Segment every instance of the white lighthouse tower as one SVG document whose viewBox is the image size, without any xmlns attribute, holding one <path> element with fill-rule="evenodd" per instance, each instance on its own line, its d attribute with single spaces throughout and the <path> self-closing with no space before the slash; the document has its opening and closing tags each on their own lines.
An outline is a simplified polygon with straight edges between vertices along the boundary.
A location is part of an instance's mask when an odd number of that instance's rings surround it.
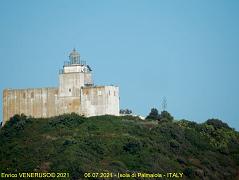
<svg viewBox="0 0 239 180">
<path fill-rule="evenodd" d="M 69 62 L 65 62 L 63 69 L 60 73 L 59 76 L 59 95 L 60 97 L 73 96 L 79 96 L 81 88 L 85 86 L 93 86 L 91 71 L 90 67 L 83 61 L 80 60 L 80 55 L 74 48 L 73 50 L 69 56 Z"/>
</svg>

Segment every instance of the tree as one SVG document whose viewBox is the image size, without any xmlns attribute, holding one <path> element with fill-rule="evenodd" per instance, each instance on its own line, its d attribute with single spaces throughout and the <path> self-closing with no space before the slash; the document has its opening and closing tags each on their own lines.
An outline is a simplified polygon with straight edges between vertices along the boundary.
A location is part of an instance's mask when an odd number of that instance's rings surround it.
<svg viewBox="0 0 239 180">
<path fill-rule="evenodd" d="M 152 108 L 150 113 L 149 114 L 146 118 L 147 119 L 158 120 L 159 118 L 159 114 L 157 109 L 156 108 Z"/>
<path fill-rule="evenodd" d="M 163 110 L 159 116 L 158 120 L 161 122 L 168 121 L 172 121 L 174 119 L 172 115 L 171 117 L 171 114 L 168 112 L 164 110 L 164 112 Z"/>
<path fill-rule="evenodd" d="M 120 114 L 123 114 L 128 115 L 132 114 L 132 110 L 126 109 L 120 109 Z"/>
<path fill-rule="evenodd" d="M 226 128 L 227 129 L 232 129 L 227 125 L 229 124 L 225 123 L 222 121 L 218 119 L 208 119 L 206 122 L 206 124 L 211 125 L 216 129 Z"/>
</svg>

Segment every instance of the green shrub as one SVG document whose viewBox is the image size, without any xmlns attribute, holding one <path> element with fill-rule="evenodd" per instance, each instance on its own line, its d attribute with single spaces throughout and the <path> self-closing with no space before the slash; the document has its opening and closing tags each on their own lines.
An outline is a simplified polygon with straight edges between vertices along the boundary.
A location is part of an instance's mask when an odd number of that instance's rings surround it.
<svg viewBox="0 0 239 180">
<path fill-rule="evenodd" d="M 228 129 L 232 129 L 227 125 L 229 124 L 225 123 L 218 119 L 208 119 L 205 123 L 209 125 L 212 125 L 215 129 L 219 129 L 223 128 Z"/>
<path fill-rule="evenodd" d="M 172 117 L 170 113 L 166 111 L 162 111 L 160 115 L 159 116 L 158 120 L 160 121 L 158 122 L 162 122 L 173 121 L 174 117 L 173 119 L 173 115 Z"/>
<path fill-rule="evenodd" d="M 157 120 L 159 119 L 159 114 L 157 109 L 156 108 L 152 108 L 149 114 L 146 118 L 146 119 Z"/>
<path fill-rule="evenodd" d="M 131 154 L 135 154 L 141 150 L 141 143 L 137 141 L 129 140 L 128 141 L 123 147 L 123 149 L 126 153 L 127 152 Z"/>
</svg>

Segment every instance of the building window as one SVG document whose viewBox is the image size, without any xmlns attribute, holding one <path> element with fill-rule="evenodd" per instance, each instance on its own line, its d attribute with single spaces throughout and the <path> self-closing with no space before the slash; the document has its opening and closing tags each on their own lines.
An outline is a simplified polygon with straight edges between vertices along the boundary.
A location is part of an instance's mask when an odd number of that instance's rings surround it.
<svg viewBox="0 0 239 180">
<path fill-rule="evenodd" d="M 114 96 L 116 96 L 116 91 L 114 91 Z"/>
<path fill-rule="evenodd" d="M 110 92 L 109 90 L 109 94 L 110 96 Z"/>
<path fill-rule="evenodd" d="M 24 100 L 26 97 L 26 93 L 24 91 L 23 96 Z"/>
<path fill-rule="evenodd" d="M 69 89 L 69 92 L 71 92 L 71 89 Z"/>
</svg>

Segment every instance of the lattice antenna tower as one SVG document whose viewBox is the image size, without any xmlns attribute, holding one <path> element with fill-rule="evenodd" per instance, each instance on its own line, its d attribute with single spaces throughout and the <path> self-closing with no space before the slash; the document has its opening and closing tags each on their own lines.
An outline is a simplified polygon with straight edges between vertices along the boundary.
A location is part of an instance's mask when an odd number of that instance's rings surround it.
<svg viewBox="0 0 239 180">
<path fill-rule="evenodd" d="M 166 97 L 163 97 L 162 104 L 162 110 L 165 111 L 166 111 L 167 107 L 167 101 Z"/>
</svg>

